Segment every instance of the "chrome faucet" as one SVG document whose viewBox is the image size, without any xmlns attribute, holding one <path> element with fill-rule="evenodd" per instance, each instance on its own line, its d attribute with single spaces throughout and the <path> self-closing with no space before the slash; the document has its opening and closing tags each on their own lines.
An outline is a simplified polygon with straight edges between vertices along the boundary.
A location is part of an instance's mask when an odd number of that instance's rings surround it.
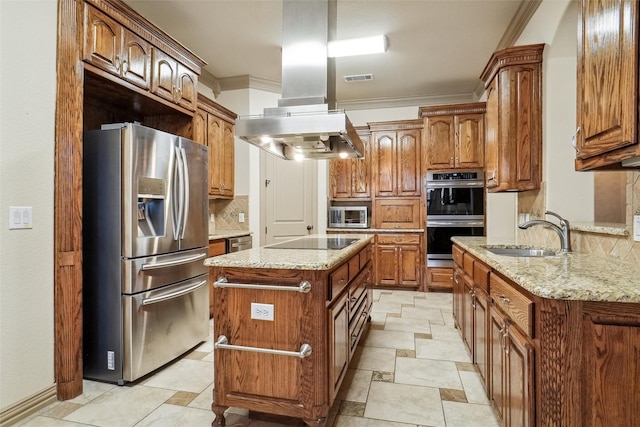
<svg viewBox="0 0 640 427">
<path fill-rule="evenodd" d="M 570 229 L 569 222 L 556 213 L 550 211 L 546 211 L 545 214 L 554 216 L 560 220 L 560 226 L 546 220 L 536 219 L 519 224 L 518 227 L 522 229 L 526 229 L 532 226 L 536 225 L 540 225 L 548 227 L 554 230 L 558 235 L 560 239 L 561 243 L 561 250 L 564 252 L 571 252 Z"/>
</svg>

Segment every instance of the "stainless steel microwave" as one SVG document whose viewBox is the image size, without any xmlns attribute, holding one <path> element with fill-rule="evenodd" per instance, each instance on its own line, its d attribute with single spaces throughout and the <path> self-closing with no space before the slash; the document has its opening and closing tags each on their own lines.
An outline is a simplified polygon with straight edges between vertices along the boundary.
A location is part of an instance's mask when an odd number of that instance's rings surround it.
<svg viewBox="0 0 640 427">
<path fill-rule="evenodd" d="M 329 228 L 369 228 L 369 221 L 368 208 L 365 206 L 333 206 L 329 208 Z"/>
</svg>

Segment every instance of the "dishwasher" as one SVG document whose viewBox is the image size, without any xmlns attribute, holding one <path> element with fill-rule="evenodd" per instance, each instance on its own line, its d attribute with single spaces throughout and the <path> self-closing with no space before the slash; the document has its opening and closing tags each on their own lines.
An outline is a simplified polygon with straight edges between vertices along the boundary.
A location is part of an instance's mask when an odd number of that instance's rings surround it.
<svg viewBox="0 0 640 427">
<path fill-rule="evenodd" d="M 243 250 L 252 248 L 252 235 L 246 235 L 244 236 L 240 236 L 226 239 L 226 252 L 228 253 L 237 252 Z"/>
</svg>

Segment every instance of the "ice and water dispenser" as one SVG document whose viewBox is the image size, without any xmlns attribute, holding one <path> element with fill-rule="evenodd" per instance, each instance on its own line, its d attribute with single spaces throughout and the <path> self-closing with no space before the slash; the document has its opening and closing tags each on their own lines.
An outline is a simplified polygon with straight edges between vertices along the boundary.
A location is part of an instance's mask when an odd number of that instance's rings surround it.
<svg viewBox="0 0 640 427">
<path fill-rule="evenodd" d="M 138 231 L 138 237 L 144 237 L 161 236 L 165 235 L 165 181 L 161 179 L 145 177 L 139 177 L 138 184 L 137 207 Z"/>
</svg>

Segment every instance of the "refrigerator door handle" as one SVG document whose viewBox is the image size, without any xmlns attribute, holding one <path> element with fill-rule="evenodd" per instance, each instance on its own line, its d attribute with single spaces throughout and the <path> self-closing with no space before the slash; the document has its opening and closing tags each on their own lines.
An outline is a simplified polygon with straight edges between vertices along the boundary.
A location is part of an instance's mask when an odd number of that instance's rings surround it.
<svg viewBox="0 0 640 427">
<path fill-rule="evenodd" d="M 174 157 L 176 162 L 177 180 L 174 173 L 174 201 L 173 205 L 174 221 L 173 228 L 174 236 L 174 240 L 178 240 L 181 238 L 181 234 L 184 222 L 183 223 L 184 207 L 184 171 L 182 154 L 179 147 L 174 147 Z M 175 207 L 177 202 L 177 208 Z"/>
<path fill-rule="evenodd" d="M 188 221 L 188 209 L 190 197 L 189 189 L 190 185 L 189 176 L 189 170 L 186 153 L 185 149 L 181 147 L 179 150 L 183 160 L 182 162 L 183 168 L 183 187 L 182 210 L 183 214 L 182 229 L 179 237 L 183 240 L 185 235 Z"/>
<path fill-rule="evenodd" d="M 193 285 L 187 286 L 175 291 L 165 293 L 152 297 L 143 299 L 142 304 L 143 306 L 165 301 L 179 297 L 189 293 L 207 284 L 208 282 L 207 280 L 203 280 Z"/>
<path fill-rule="evenodd" d="M 153 263 L 144 263 L 141 268 L 143 271 L 156 269 L 176 266 L 178 265 L 187 264 L 207 257 L 207 253 L 202 253 L 204 254 L 199 254 L 194 256 L 186 257 L 175 259 L 168 261 Z"/>
</svg>

